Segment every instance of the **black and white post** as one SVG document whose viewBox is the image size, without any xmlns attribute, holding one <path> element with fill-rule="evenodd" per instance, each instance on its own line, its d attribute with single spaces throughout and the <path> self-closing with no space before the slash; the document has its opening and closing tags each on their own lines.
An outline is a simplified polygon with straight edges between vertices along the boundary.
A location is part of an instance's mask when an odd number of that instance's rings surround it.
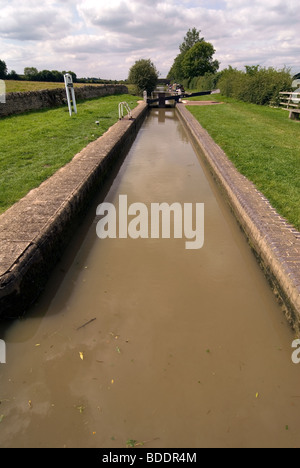
<svg viewBox="0 0 300 468">
<path fill-rule="evenodd" d="M 72 104 L 73 102 L 74 113 L 77 114 L 77 109 L 76 102 L 75 93 L 74 89 L 72 76 L 69 74 L 65 74 L 64 77 L 65 84 L 67 97 L 68 104 L 70 116 L 72 116 L 73 111 L 72 108 Z"/>
</svg>

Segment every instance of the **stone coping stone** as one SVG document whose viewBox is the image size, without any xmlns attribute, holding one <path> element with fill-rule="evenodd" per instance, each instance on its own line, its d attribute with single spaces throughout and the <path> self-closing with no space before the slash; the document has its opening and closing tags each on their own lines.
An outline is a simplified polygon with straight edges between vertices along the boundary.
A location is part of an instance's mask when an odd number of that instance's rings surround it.
<svg viewBox="0 0 300 468">
<path fill-rule="evenodd" d="M 60 258 L 84 214 L 95 192 L 100 189 L 113 167 L 115 162 L 126 154 L 130 148 L 148 111 L 146 103 L 140 103 L 132 112 L 132 121 L 127 117 L 119 121 L 106 132 L 102 137 L 91 143 L 73 158 L 71 162 L 67 164 L 37 188 L 32 190 L 22 199 L 0 216 L 0 319 L 15 318 L 23 315 L 36 300 L 44 288 L 52 270 Z"/>
<path fill-rule="evenodd" d="M 264 195 L 247 178 L 240 174 L 224 152 L 214 141 L 208 133 L 182 103 L 176 107 L 181 119 L 189 131 L 195 144 L 204 155 L 205 161 L 231 208 L 237 220 L 247 237 L 249 243 L 269 281 L 277 298 L 281 304 L 288 320 L 299 335 L 300 329 L 300 233 L 276 212 Z"/>
</svg>

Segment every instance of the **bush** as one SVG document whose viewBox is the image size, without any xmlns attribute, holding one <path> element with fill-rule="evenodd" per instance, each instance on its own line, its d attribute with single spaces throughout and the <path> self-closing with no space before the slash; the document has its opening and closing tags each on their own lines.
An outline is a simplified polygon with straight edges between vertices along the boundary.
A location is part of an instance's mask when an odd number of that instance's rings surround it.
<svg viewBox="0 0 300 468">
<path fill-rule="evenodd" d="M 247 102 L 262 105 L 267 105 L 271 103 L 275 104 L 279 104 L 279 93 L 282 91 L 287 91 L 291 90 L 292 79 L 291 74 L 289 69 L 285 68 L 281 70 L 277 70 L 273 68 L 251 67 L 247 66 L 245 72 L 234 69 L 231 67 L 220 73 L 220 78 L 218 82 L 218 87 L 220 88 L 223 95 Z"/>
<path fill-rule="evenodd" d="M 130 70 L 128 79 L 129 83 L 134 84 L 136 88 L 137 94 L 142 95 L 143 91 L 146 90 L 149 96 L 156 87 L 158 81 L 159 73 L 155 66 L 150 59 L 148 60 L 143 59 L 138 61 L 132 66 Z"/>
</svg>

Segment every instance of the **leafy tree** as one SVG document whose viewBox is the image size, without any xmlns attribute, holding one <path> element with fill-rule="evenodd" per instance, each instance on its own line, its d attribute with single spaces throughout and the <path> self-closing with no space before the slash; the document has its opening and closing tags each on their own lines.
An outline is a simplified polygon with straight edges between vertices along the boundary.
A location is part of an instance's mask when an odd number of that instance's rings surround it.
<svg viewBox="0 0 300 468">
<path fill-rule="evenodd" d="M 212 74 L 216 73 L 219 67 L 219 62 L 212 59 L 215 52 L 213 45 L 205 41 L 203 37 L 201 37 L 201 31 L 194 28 L 188 30 L 183 42 L 179 47 L 180 53 L 175 59 L 168 76 L 169 79 L 176 81 L 181 81 L 185 79 L 191 79 L 197 77 L 203 76 L 207 73 Z"/>
<path fill-rule="evenodd" d="M 182 53 L 178 55 L 174 61 L 173 65 L 170 70 L 168 74 L 167 79 L 169 79 L 175 81 L 182 81 L 184 78 L 182 64 L 185 54 Z"/>
<path fill-rule="evenodd" d="M 213 45 L 208 42 L 202 41 L 197 43 L 190 49 L 186 53 L 182 62 L 182 67 L 183 73 L 185 78 L 191 78 L 199 76 L 203 76 L 207 73 L 216 73 L 219 68 L 220 63 L 216 60 L 213 60 L 213 56 L 215 52 Z"/>
<path fill-rule="evenodd" d="M 246 74 L 251 75 L 249 76 L 253 76 L 259 72 L 261 67 L 259 66 L 261 65 L 249 66 L 246 65 L 245 67 L 246 69 Z"/>
<path fill-rule="evenodd" d="M 6 78 L 9 80 L 20 80 L 20 76 L 17 74 L 15 70 L 12 70 L 9 74 L 8 73 Z"/>
<path fill-rule="evenodd" d="M 44 71 L 39 72 L 36 78 L 38 81 L 51 82 L 55 81 L 55 77 L 51 71 L 47 70 L 42 70 Z"/>
<path fill-rule="evenodd" d="M 181 53 L 184 54 L 190 50 L 193 46 L 200 42 L 204 41 L 204 38 L 200 38 L 201 29 L 199 31 L 195 28 L 191 29 L 193 30 L 189 29 L 185 37 L 183 42 L 179 47 Z"/>
<path fill-rule="evenodd" d="M 156 86 L 158 81 L 159 73 L 157 69 L 151 60 L 141 59 L 134 64 L 131 68 L 129 74 L 128 81 L 136 86 L 138 93 L 142 94 L 145 89 L 149 95 L 154 90 Z"/>
<path fill-rule="evenodd" d="M 34 80 L 34 79 L 38 73 L 38 70 L 34 67 L 26 67 L 24 70 L 24 75 L 26 80 Z"/>
<path fill-rule="evenodd" d="M 5 62 L 1 60 L 0 61 L 0 79 L 5 79 L 7 74 L 7 67 Z"/>
</svg>

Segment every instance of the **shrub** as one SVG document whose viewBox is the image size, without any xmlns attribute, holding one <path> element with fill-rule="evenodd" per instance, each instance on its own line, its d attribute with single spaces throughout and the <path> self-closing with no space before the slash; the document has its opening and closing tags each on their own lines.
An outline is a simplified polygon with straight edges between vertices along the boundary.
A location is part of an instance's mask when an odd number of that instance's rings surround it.
<svg viewBox="0 0 300 468">
<path fill-rule="evenodd" d="M 240 71 L 231 67 L 220 73 L 220 78 L 218 82 L 218 86 L 221 90 L 222 94 L 228 97 L 232 97 L 243 101 L 261 105 L 267 105 L 271 103 L 275 104 L 279 104 L 279 93 L 282 91 L 287 91 L 291 90 L 292 79 L 290 70 L 286 68 L 279 70 L 273 68 L 254 67 L 246 66 L 246 72 Z"/>
<path fill-rule="evenodd" d="M 149 95 L 154 91 L 158 81 L 159 73 L 155 66 L 150 59 L 147 60 L 143 59 L 138 61 L 132 66 L 130 70 L 128 79 L 129 83 L 134 84 L 136 88 L 136 92 L 141 95 L 145 89 Z"/>
</svg>

